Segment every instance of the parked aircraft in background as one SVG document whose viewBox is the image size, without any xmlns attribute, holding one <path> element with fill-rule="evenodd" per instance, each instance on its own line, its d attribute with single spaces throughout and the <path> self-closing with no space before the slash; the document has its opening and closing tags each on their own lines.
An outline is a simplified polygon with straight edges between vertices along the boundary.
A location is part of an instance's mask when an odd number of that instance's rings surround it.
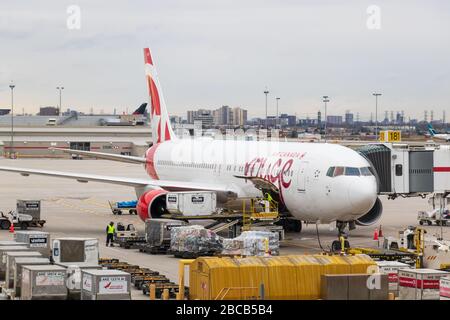
<svg viewBox="0 0 450 320">
<path fill-rule="evenodd" d="M 428 124 L 428 131 L 431 137 L 439 140 L 443 140 L 447 142 L 450 142 L 450 134 L 446 133 L 437 133 L 431 124 Z"/>
</svg>

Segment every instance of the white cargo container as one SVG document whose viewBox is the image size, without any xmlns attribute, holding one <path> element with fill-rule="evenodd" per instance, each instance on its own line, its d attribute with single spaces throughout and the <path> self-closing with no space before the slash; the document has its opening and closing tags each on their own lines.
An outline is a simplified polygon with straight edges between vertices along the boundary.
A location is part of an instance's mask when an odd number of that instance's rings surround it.
<svg viewBox="0 0 450 320">
<path fill-rule="evenodd" d="M 25 265 L 49 265 L 51 261 L 47 258 L 37 257 L 38 258 L 32 257 L 25 257 L 23 258 L 16 258 L 14 259 L 13 268 L 13 278 L 14 276 L 13 287 L 14 297 L 20 297 L 21 295 L 21 287 L 22 267 Z"/>
<path fill-rule="evenodd" d="M 389 291 L 395 293 L 393 294 L 398 295 L 398 273 L 400 269 L 409 269 L 413 268 L 410 265 L 396 261 L 376 261 L 377 264 L 379 268 L 380 273 L 388 275 Z"/>
<path fill-rule="evenodd" d="M 22 268 L 22 274 L 21 297 L 22 300 L 38 300 L 67 299 L 67 289 L 65 283 L 66 270 L 63 267 L 54 265 L 24 265 Z"/>
<path fill-rule="evenodd" d="M 98 264 L 99 256 L 98 239 L 94 238 L 82 238 L 68 237 L 66 238 L 57 238 L 52 241 L 52 255 L 54 263 L 81 263 Z"/>
<path fill-rule="evenodd" d="M 6 267 L 6 258 L 4 255 L 5 252 L 12 251 L 30 251 L 30 249 L 28 247 L 24 246 L 1 246 L 0 249 L 0 281 L 2 281 L 5 279 Z"/>
<path fill-rule="evenodd" d="M 173 214 L 180 214 L 185 216 L 189 216 L 208 215 L 215 213 L 217 209 L 217 200 L 216 193 L 211 191 L 192 192 L 173 192 L 167 193 L 166 198 L 166 207 L 169 212 Z"/>
<path fill-rule="evenodd" d="M 96 264 L 86 263 L 58 263 L 57 265 L 61 266 L 66 268 L 66 286 L 68 290 L 68 294 L 70 299 L 74 299 L 79 300 L 81 293 L 81 276 L 82 270 L 98 270 L 103 268 L 97 263 Z"/>
<path fill-rule="evenodd" d="M 0 241 L 0 247 L 7 246 L 24 246 L 27 244 L 15 241 L 7 240 L 3 240 L 5 241 Z"/>
<path fill-rule="evenodd" d="M 82 280 L 81 300 L 131 300 L 131 295 L 130 287 L 131 281 L 131 274 L 117 270 L 82 270 L 82 275 L 81 282 Z"/>
<path fill-rule="evenodd" d="M 16 241 L 26 244 L 30 249 L 35 250 L 41 252 L 42 255 L 46 257 L 50 257 L 50 235 L 48 232 L 36 231 L 16 231 L 14 236 Z"/>
<path fill-rule="evenodd" d="M 440 280 L 439 286 L 440 300 L 450 300 L 450 277 L 446 276 L 448 277 L 441 277 Z"/>
<path fill-rule="evenodd" d="M 13 251 L 11 252 L 9 251 L 4 253 L 4 254 L 6 258 L 6 266 L 5 283 L 5 287 L 9 289 L 13 287 L 14 277 L 13 268 L 14 262 L 16 258 L 31 257 L 42 257 L 41 253 L 40 253 L 36 251 Z"/>
<path fill-rule="evenodd" d="M 414 269 L 406 270 L 402 269 L 398 271 L 399 283 L 399 298 L 402 300 L 439 300 L 439 284 L 440 278 L 449 275 L 449 272 L 442 271 L 431 269 Z"/>
</svg>

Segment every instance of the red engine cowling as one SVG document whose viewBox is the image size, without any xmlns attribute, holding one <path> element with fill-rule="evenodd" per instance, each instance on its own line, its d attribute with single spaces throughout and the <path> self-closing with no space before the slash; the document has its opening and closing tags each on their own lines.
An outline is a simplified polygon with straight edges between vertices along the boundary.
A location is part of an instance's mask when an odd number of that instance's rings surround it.
<svg viewBox="0 0 450 320">
<path fill-rule="evenodd" d="M 149 218 L 159 218 L 163 214 L 167 212 L 166 207 L 166 194 L 169 192 L 165 190 L 160 190 L 152 190 L 145 193 L 141 195 L 138 201 L 137 207 L 137 211 L 140 218 L 144 221 Z"/>
</svg>

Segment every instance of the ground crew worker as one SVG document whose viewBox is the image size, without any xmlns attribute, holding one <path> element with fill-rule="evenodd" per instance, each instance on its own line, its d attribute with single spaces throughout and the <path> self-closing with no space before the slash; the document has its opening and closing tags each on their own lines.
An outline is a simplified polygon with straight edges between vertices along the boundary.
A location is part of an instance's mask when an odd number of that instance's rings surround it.
<svg viewBox="0 0 450 320">
<path fill-rule="evenodd" d="M 115 231 L 114 222 L 110 222 L 107 226 L 106 231 L 107 235 L 106 240 L 106 245 L 107 247 L 109 243 L 112 248 L 113 244 L 113 239 Z"/>
</svg>

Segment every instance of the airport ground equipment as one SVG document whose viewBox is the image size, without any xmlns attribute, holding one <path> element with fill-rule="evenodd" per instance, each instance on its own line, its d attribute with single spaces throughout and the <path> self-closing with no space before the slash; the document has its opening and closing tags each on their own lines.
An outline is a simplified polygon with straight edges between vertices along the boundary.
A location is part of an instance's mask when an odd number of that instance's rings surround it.
<svg viewBox="0 0 450 320">
<path fill-rule="evenodd" d="M 14 277 L 13 286 L 13 292 L 12 296 L 15 297 L 19 297 L 21 296 L 22 272 L 22 267 L 25 265 L 49 265 L 51 261 L 47 258 L 37 257 L 26 257 L 18 258 L 18 257 L 14 259 L 13 268 Z"/>
<path fill-rule="evenodd" d="M 20 227 L 20 229 L 24 230 L 28 229 L 28 227 L 32 225 L 33 218 L 31 215 L 25 214 L 20 214 L 13 210 L 14 211 L 11 211 L 6 214 L 0 211 L 0 229 L 5 230 L 11 229 L 10 228 L 13 223 L 15 227 Z"/>
<path fill-rule="evenodd" d="M 8 251 L 3 253 L 3 257 L 2 258 L 5 262 L 5 270 L 6 268 L 5 277 L 5 288 L 10 289 L 13 287 L 14 277 L 13 269 L 14 265 L 14 262 L 16 258 L 32 257 L 37 258 L 42 257 L 41 253 L 40 253 L 36 251 L 16 251 L 8 252 Z"/>
<path fill-rule="evenodd" d="M 41 201 L 39 200 L 17 200 L 16 205 L 16 210 L 18 214 L 23 214 L 30 215 L 32 216 L 32 220 L 30 224 L 30 227 L 43 227 L 46 222 L 46 220 L 41 219 Z"/>
<path fill-rule="evenodd" d="M 175 215 L 192 216 L 211 215 L 217 212 L 217 197 L 216 192 L 208 191 L 203 191 L 197 192 L 187 191 L 185 192 L 171 192 L 167 193 L 166 198 L 166 208 L 170 213 Z"/>
<path fill-rule="evenodd" d="M 57 265 L 66 268 L 66 276 L 65 281 L 68 292 L 68 299 L 75 300 L 80 300 L 81 296 L 81 274 L 82 270 L 97 270 L 103 268 L 99 264 L 83 263 L 58 263 Z"/>
<path fill-rule="evenodd" d="M 1 246 L 0 249 L 0 281 L 2 281 L 5 279 L 6 269 L 6 265 L 7 264 L 3 263 L 3 255 L 5 252 L 20 251 L 30 251 L 30 249 L 24 245 L 22 246 Z"/>
<path fill-rule="evenodd" d="M 166 253 L 170 248 L 171 234 L 171 230 L 174 228 L 187 225 L 185 221 L 170 219 L 147 219 L 145 222 L 145 243 L 139 244 L 139 251 L 153 254 L 162 253 Z"/>
<path fill-rule="evenodd" d="M 178 291 L 178 285 L 172 282 L 157 283 L 153 283 L 147 282 L 142 285 L 142 291 L 144 295 L 148 295 L 150 291 L 150 286 L 151 284 L 155 284 L 155 295 L 157 299 L 160 299 L 165 288 L 169 290 L 169 298 L 176 298 L 176 295 Z M 185 295 L 189 294 L 188 288 L 185 288 L 186 292 L 185 291 Z"/>
<path fill-rule="evenodd" d="M 444 277 L 441 277 L 440 280 L 439 284 L 440 292 L 440 300 L 450 300 L 450 277 L 448 276 Z"/>
<path fill-rule="evenodd" d="M 394 296 L 398 296 L 398 271 L 401 269 L 412 269 L 411 265 L 410 265 L 396 261 L 377 261 L 378 269 L 379 267 L 379 272 L 388 276 L 389 288 L 389 292 L 394 294 Z"/>
<path fill-rule="evenodd" d="M 68 237 L 63 238 L 57 238 L 52 241 L 52 258 L 55 263 L 69 263 L 73 262 L 84 263 L 97 264 L 99 260 L 99 250 L 98 239 L 94 238 Z"/>
<path fill-rule="evenodd" d="M 449 272 L 431 269 L 413 269 L 403 270 L 404 269 L 398 271 L 399 283 L 399 300 L 439 300 L 439 286 L 440 278 L 450 275 Z"/>
<path fill-rule="evenodd" d="M 114 235 L 114 239 L 113 243 L 117 244 L 121 247 L 126 249 L 135 248 L 137 244 L 145 242 L 145 237 L 139 234 L 135 228 L 133 224 L 129 224 L 125 227 L 120 221 L 117 225 Z"/>
<path fill-rule="evenodd" d="M 260 291 L 259 284 L 264 283 L 265 299 L 293 299 L 297 300 L 320 299 L 321 289 L 321 274 L 355 274 L 368 273 L 370 267 L 376 266 L 375 262 L 366 255 L 343 256 L 333 255 L 295 255 L 290 256 L 234 258 L 200 257 L 189 265 L 189 299 L 236 299 L 240 300 L 260 298 Z"/>
<path fill-rule="evenodd" d="M 131 300 L 131 277 L 129 273 L 117 270 L 82 270 L 81 277 L 82 288 L 81 291 L 81 300 Z"/>
<path fill-rule="evenodd" d="M 137 210 L 136 208 L 137 204 L 137 200 L 131 200 L 133 201 L 128 201 L 114 202 L 108 201 L 109 204 L 112 212 L 115 215 L 121 215 L 125 212 L 127 212 L 131 215 L 137 215 Z"/>
<path fill-rule="evenodd" d="M 23 300 L 39 300 L 58 299 L 63 300 L 67 299 L 67 290 L 65 282 L 66 272 L 64 267 L 53 265 L 24 265 L 22 268 L 22 275 L 21 298 Z"/>
<path fill-rule="evenodd" d="M 14 239 L 18 242 L 25 243 L 30 249 L 35 250 L 39 252 L 44 256 L 48 258 L 51 254 L 50 243 L 50 235 L 48 232 L 36 231 L 27 230 L 25 231 L 16 231 L 14 235 Z"/>
<path fill-rule="evenodd" d="M 418 216 L 417 218 L 419 222 L 420 225 L 425 225 L 432 226 L 433 224 L 439 226 L 443 226 L 450 225 L 450 212 L 446 209 L 442 217 L 437 217 L 436 213 L 436 209 L 431 212 L 421 211 L 418 212 Z"/>
</svg>

